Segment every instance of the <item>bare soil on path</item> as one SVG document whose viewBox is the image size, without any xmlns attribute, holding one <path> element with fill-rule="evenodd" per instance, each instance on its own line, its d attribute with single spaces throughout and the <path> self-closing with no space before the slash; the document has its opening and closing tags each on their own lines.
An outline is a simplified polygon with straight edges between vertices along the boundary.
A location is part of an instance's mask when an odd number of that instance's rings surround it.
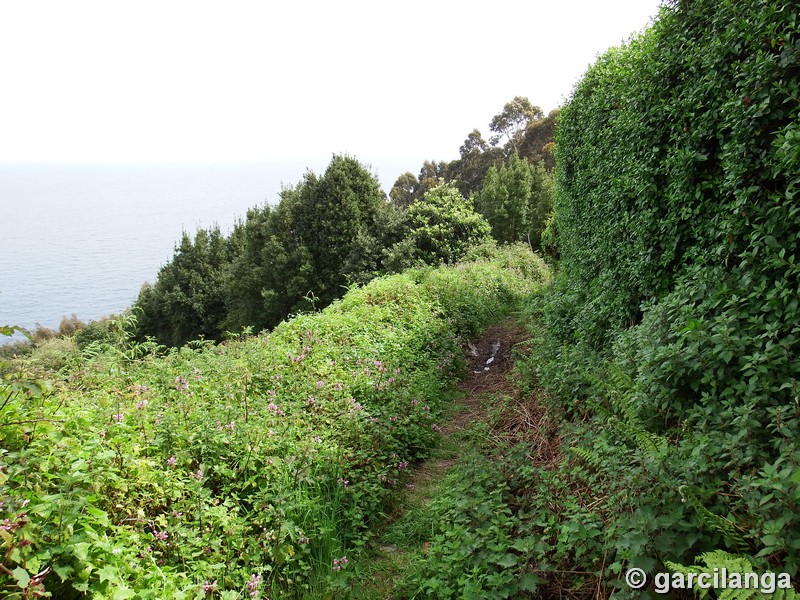
<svg viewBox="0 0 800 600">
<path fill-rule="evenodd" d="M 520 441 L 533 442 L 532 449 L 541 458 L 558 450 L 554 447 L 550 449 L 540 433 L 549 429 L 546 416 L 535 398 L 527 399 L 520 398 L 521 392 L 513 377 L 513 367 L 518 353 L 524 354 L 524 342 L 530 338 L 530 333 L 511 320 L 487 328 L 477 339 L 467 343 L 464 349 L 469 371 L 457 387 L 460 393 L 451 412 L 442 422 L 442 441 L 438 450 L 428 459 L 415 464 L 403 495 L 394 514 L 389 516 L 389 523 L 398 521 L 406 511 L 430 503 L 447 472 L 459 458 L 463 435 L 475 425 L 489 421 L 491 403 L 505 396 L 512 399 L 513 410 L 506 410 L 495 416 L 488 432 L 500 442 L 509 443 Z M 390 598 L 393 581 L 401 573 L 407 559 L 407 551 L 395 544 L 382 542 L 380 537 L 373 542 L 374 560 L 378 566 L 370 582 L 358 597 L 365 598 Z M 425 543 L 420 551 L 426 552 Z M 539 440 L 530 439 L 535 435 Z"/>
</svg>

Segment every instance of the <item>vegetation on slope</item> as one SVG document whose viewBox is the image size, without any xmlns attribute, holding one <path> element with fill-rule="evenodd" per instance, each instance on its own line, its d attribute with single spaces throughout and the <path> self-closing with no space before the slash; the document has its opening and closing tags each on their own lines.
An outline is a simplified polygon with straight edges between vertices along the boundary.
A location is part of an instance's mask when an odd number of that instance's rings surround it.
<svg viewBox="0 0 800 600">
<path fill-rule="evenodd" d="M 3 382 L 0 472 L 0 499 L 5 520 L 0 530 L 4 546 L 0 584 L 11 597 L 30 598 L 45 591 L 59 597 L 159 598 L 202 597 L 308 597 L 346 585 L 348 565 L 370 532 L 368 527 L 402 482 L 411 461 L 426 455 L 438 436 L 440 415 L 450 382 L 461 371 L 461 340 L 512 309 L 547 278 L 542 262 L 523 247 L 473 250 L 473 261 L 382 278 L 351 292 L 322 312 L 296 317 L 266 335 L 220 344 L 196 343 L 166 352 L 153 343 L 137 344 L 123 327 L 115 344 L 94 343 L 77 356 L 51 387 L 36 387 L 27 374 L 11 371 Z"/>
</svg>

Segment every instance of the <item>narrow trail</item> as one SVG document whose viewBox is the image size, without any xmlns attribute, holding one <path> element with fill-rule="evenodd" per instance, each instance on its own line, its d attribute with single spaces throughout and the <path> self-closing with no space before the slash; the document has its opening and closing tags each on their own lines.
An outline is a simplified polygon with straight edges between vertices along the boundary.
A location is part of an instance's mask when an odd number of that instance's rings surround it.
<svg viewBox="0 0 800 600">
<path fill-rule="evenodd" d="M 480 336 L 467 344 L 465 351 L 469 369 L 467 375 L 458 385 L 459 396 L 453 405 L 452 411 L 442 423 L 442 439 L 439 447 L 429 459 L 415 463 L 404 493 L 394 513 L 388 517 L 390 524 L 401 519 L 406 512 L 426 505 L 432 500 L 450 468 L 454 466 L 467 443 L 462 439 L 471 427 L 488 420 L 491 401 L 505 395 L 514 397 L 519 394 L 510 376 L 514 365 L 514 347 L 531 337 L 526 330 L 511 320 L 490 327 Z M 379 536 L 373 542 L 375 571 L 356 596 L 360 598 L 377 599 L 391 598 L 392 587 L 414 549 L 404 548 L 400 544 L 392 543 Z M 515 422 L 519 419 L 515 417 L 503 424 L 502 436 L 514 436 Z M 536 416 L 523 411 L 519 417 L 525 430 L 532 426 L 531 418 Z M 416 550 L 427 551 L 426 543 Z"/>
</svg>

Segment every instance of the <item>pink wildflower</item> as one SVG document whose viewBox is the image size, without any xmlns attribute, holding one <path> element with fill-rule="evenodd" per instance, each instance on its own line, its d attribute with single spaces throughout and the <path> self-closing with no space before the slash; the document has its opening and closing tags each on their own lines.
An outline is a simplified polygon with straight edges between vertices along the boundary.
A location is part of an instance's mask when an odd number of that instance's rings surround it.
<svg viewBox="0 0 800 600">
<path fill-rule="evenodd" d="M 270 402 L 267 407 L 267 410 L 271 412 L 277 416 L 284 416 L 285 412 L 279 408 L 275 403 Z"/>
<path fill-rule="evenodd" d="M 247 589 L 251 597 L 255 597 L 258 593 L 258 587 L 261 581 L 261 574 L 252 574 L 250 578 L 246 583 Z"/>
<path fill-rule="evenodd" d="M 188 391 L 188 386 L 189 388 L 188 381 L 182 376 L 177 376 L 175 379 L 175 389 L 179 391 Z"/>
</svg>

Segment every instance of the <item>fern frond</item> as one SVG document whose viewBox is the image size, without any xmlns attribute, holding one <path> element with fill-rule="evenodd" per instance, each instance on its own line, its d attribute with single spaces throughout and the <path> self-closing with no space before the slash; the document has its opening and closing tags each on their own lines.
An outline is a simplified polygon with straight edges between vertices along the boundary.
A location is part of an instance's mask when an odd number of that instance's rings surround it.
<svg viewBox="0 0 800 600">
<path fill-rule="evenodd" d="M 727 519 L 708 510 L 700 501 L 694 493 L 687 485 L 682 485 L 679 489 L 682 499 L 693 507 L 700 517 L 701 522 L 708 528 L 720 534 L 728 545 L 730 547 L 742 551 L 747 549 L 748 545 L 734 524 Z"/>
<path fill-rule="evenodd" d="M 596 454 L 589 450 L 579 447 L 573 447 L 569 449 L 585 462 L 599 472 L 602 468 L 602 463 L 600 459 Z"/>
<path fill-rule="evenodd" d="M 735 555 L 722 550 L 714 550 L 700 555 L 696 558 L 702 565 L 686 566 L 665 560 L 665 565 L 671 572 L 685 575 L 706 573 L 713 577 L 714 573 L 726 573 L 726 579 L 733 573 L 744 575 L 755 572 L 753 560 L 748 555 Z M 757 588 L 728 588 L 715 589 L 718 600 L 748 600 L 769 597 L 779 600 L 799 600 L 800 596 L 794 589 L 775 589 L 774 593 L 766 595 Z M 693 589 L 699 598 L 711 598 L 713 588 L 704 589 L 694 584 Z"/>
<path fill-rule="evenodd" d="M 660 459 L 665 455 L 668 447 L 667 439 L 647 430 L 639 416 L 636 406 L 637 397 L 634 380 L 616 364 L 610 363 L 607 367 L 606 380 L 595 376 L 587 377 L 593 386 L 602 392 L 609 408 L 604 407 L 602 403 L 597 403 L 597 411 L 608 418 L 608 423 L 614 427 L 633 445 L 650 457 Z"/>
</svg>

